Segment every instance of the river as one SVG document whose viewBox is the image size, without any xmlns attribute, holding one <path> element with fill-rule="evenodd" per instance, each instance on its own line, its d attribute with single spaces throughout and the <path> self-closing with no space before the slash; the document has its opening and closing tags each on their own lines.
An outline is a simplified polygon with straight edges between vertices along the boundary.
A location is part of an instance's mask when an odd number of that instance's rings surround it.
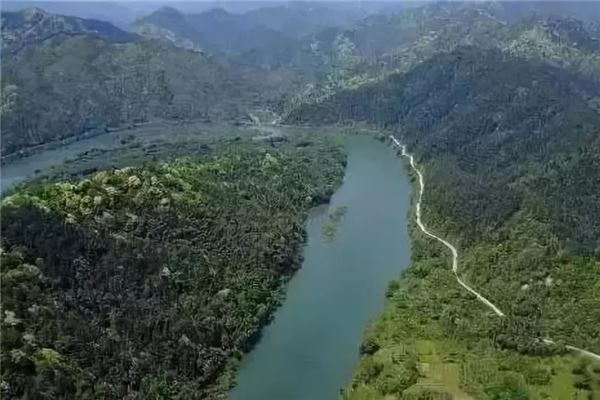
<svg viewBox="0 0 600 400">
<path fill-rule="evenodd" d="M 359 346 L 366 327 L 382 311 L 388 282 L 399 275 L 410 261 L 410 243 L 407 228 L 411 189 L 405 169 L 393 150 L 369 137 L 349 136 L 347 140 L 348 162 L 343 184 L 333 196 L 329 205 L 314 209 L 307 223 L 307 239 L 302 267 L 289 283 L 285 300 L 276 313 L 273 322 L 263 330 L 263 336 L 256 346 L 242 361 L 236 385 L 230 393 L 230 400 L 334 400 L 351 377 L 359 356 Z M 323 226 L 328 220 L 328 215 L 339 207 L 348 207 L 338 226 L 336 236 L 331 240 L 323 234 Z"/>
<path fill-rule="evenodd" d="M 44 150 L 40 152 L 11 162 L 1 167 L 0 193 L 2 193 L 15 185 L 33 177 L 40 171 L 47 171 L 50 167 L 58 166 L 82 152 L 94 149 L 112 149 L 121 146 L 118 141 L 121 136 L 114 134 L 106 134 L 77 141 L 52 149 Z"/>
<path fill-rule="evenodd" d="M 330 204 L 313 210 L 307 224 L 307 241 L 304 251 L 303 266 L 289 283 L 285 301 L 275 314 L 274 321 L 264 329 L 262 339 L 242 362 L 237 385 L 230 393 L 231 400 L 335 400 L 338 392 L 350 379 L 358 358 L 358 350 L 365 328 L 382 310 L 388 281 L 397 277 L 410 261 L 410 243 L 407 230 L 407 221 L 411 189 L 405 169 L 393 150 L 384 144 L 364 136 L 350 136 L 345 139 L 348 152 L 348 163 L 343 183 L 331 200 Z M 2 191 L 34 175 L 38 169 L 44 171 L 92 148 L 119 148 L 119 135 L 105 135 L 99 137 L 82 140 L 57 149 L 49 150 L 13 162 L 2 167 Z M 328 215 L 340 207 L 348 207 L 339 224 L 335 236 L 332 241 L 323 234 L 323 226 L 328 220 Z"/>
<path fill-rule="evenodd" d="M 213 141 L 215 137 L 222 136 L 222 131 L 227 131 L 242 134 L 241 128 L 228 126 L 227 124 L 215 123 L 208 124 L 193 122 L 180 123 L 164 122 L 155 122 L 134 128 L 95 136 L 60 145 L 55 143 L 56 148 L 49 148 L 33 154 L 7 163 L 1 167 L 1 193 L 22 182 L 35 177 L 40 173 L 48 173 L 51 168 L 61 166 L 67 161 L 77 159 L 81 154 L 94 149 L 103 150 L 122 150 L 127 147 L 121 141 L 126 140 L 130 141 L 134 139 L 139 148 L 150 145 L 162 146 L 167 143 L 175 144 L 180 143 L 182 147 L 190 148 L 190 140 L 195 140 L 199 144 L 203 140 Z M 119 165 L 124 162 L 115 158 L 103 167 L 110 168 L 114 165 Z M 127 155 L 123 153 L 125 163 L 129 162 Z M 106 155 L 109 160 L 111 155 Z"/>
</svg>

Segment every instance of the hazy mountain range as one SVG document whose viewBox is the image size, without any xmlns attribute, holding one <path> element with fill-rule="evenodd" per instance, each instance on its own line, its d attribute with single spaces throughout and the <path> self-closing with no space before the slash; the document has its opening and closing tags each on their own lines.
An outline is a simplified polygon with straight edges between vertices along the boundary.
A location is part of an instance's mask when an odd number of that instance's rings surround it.
<svg viewBox="0 0 600 400">
<path fill-rule="evenodd" d="M 3 58 L 3 150 L 12 151 L 49 140 L 156 118 L 208 118 L 244 119 L 245 110 L 261 102 L 280 113 L 286 114 L 298 103 L 320 101 L 341 88 L 356 87 L 391 73 L 407 71 L 433 55 L 466 45 L 495 48 L 526 58 L 534 58 L 597 78 L 597 40 L 593 38 L 594 25 L 562 18 L 535 16 L 511 21 L 519 16 L 555 12 L 553 4 L 535 2 L 526 7 L 521 3 L 483 3 L 476 7 L 459 3 L 433 4 L 421 8 L 412 3 L 405 11 L 368 15 L 362 3 L 305 3 L 273 4 L 238 13 L 215 7 L 199 13 L 187 13 L 170 6 L 160 8 L 131 22 L 128 29 L 122 29 L 102 20 L 57 15 L 33 7 L 23 11 L 2 13 L 2 52 L 13 56 Z M 122 16 L 129 15 L 120 11 L 124 4 L 76 3 L 45 3 L 46 8 L 65 7 L 65 12 L 91 15 L 100 10 Z M 587 3 L 569 3 L 566 10 L 580 14 L 589 8 Z M 378 3 L 369 6 L 369 10 L 402 6 Z M 142 6 L 126 3 L 130 10 L 142 10 Z M 30 110 L 32 104 L 39 104 L 33 117 Z M 158 57 L 160 62 L 145 62 Z"/>
</svg>

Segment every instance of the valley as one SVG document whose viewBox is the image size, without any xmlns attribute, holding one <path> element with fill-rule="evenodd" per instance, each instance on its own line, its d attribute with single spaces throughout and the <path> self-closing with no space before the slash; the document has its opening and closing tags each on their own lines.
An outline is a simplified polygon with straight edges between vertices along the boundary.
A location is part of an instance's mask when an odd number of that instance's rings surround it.
<svg viewBox="0 0 600 400">
<path fill-rule="evenodd" d="M 185 3 L 8 3 L 2 6 L 1 153 L 1 396 L 8 399 L 142 399 L 547 400 L 597 400 L 600 390 L 600 8 L 592 2 L 427 2 Z"/>
<path fill-rule="evenodd" d="M 409 264 L 410 254 L 406 217 L 409 209 L 410 187 L 402 166 L 397 160 L 393 151 L 371 137 L 353 136 L 345 137 L 348 159 L 345 176 L 342 184 L 325 207 L 316 209 L 308 220 L 307 239 L 302 267 L 289 284 L 283 304 L 275 313 L 273 322 L 265 328 L 261 340 L 242 363 L 236 385 L 230 393 L 229 399 L 279 399 L 334 398 L 350 377 L 357 361 L 363 328 L 371 318 L 382 310 L 384 295 L 388 281 L 396 277 L 401 269 Z M 330 239 L 323 235 L 322 227 L 338 207 L 346 207 L 334 237 Z"/>
</svg>

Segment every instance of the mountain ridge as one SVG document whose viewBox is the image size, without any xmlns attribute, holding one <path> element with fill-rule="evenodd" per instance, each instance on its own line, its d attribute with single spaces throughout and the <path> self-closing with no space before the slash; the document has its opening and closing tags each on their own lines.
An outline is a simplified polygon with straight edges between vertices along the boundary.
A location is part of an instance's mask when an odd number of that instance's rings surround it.
<svg viewBox="0 0 600 400">
<path fill-rule="evenodd" d="M 3 80 L 2 118 L 3 134 L 2 149 L 4 154 L 11 153 L 23 148 L 70 136 L 77 136 L 93 130 L 102 130 L 155 119 L 191 119 L 208 120 L 215 117 L 232 120 L 245 118 L 245 107 L 255 101 L 256 84 L 243 82 L 237 74 L 204 54 L 179 48 L 168 43 L 150 40 L 134 35 L 127 34 L 125 42 L 108 39 L 98 34 L 98 28 L 88 20 L 37 13 L 21 12 L 22 18 L 15 18 L 15 14 L 8 14 L 11 24 L 3 25 L 3 37 L 27 35 L 26 44 L 17 50 L 16 57 L 2 57 Z M 110 24 L 102 23 L 100 27 L 108 27 L 107 32 L 123 32 Z"/>
<path fill-rule="evenodd" d="M 40 8 L 33 7 L 19 12 L 2 12 L 2 51 L 15 54 L 26 46 L 41 43 L 60 35 L 94 35 L 112 43 L 126 43 L 136 39 L 136 35 L 125 31 L 107 22 L 99 20 L 65 16 L 49 13 Z"/>
</svg>

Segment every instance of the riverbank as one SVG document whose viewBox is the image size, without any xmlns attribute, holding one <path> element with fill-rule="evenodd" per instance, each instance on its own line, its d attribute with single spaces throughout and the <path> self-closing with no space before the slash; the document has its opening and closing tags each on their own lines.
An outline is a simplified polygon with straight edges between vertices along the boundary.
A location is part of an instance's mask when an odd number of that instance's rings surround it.
<svg viewBox="0 0 600 400">
<path fill-rule="evenodd" d="M 35 155 L 45 151 L 57 149 L 74 143 L 80 141 L 95 138 L 102 135 L 108 135 L 125 131 L 135 132 L 138 128 L 154 124 L 159 125 L 160 121 L 149 121 L 151 122 L 135 123 L 126 126 L 114 127 L 108 127 L 101 129 L 96 129 L 84 132 L 85 133 L 71 135 L 59 140 L 55 140 L 33 146 L 30 146 L 7 154 L 3 154 L 0 160 L 0 165 L 4 166 L 17 160 Z"/>
<path fill-rule="evenodd" d="M 216 153 L 227 148 L 236 141 L 258 138 L 253 145 L 258 147 L 296 145 L 305 146 L 311 143 L 315 137 L 340 134 L 341 130 L 335 127 L 319 128 L 277 127 L 282 140 L 275 141 L 261 140 L 261 131 L 256 126 L 236 126 L 226 123 L 209 123 L 197 122 L 181 123 L 157 122 L 137 129 L 99 135 L 92 138 L 74 141 L 67 145 L 45 150 L 3 165 L 1 169 L 1 194 L 20 183 L 35 180 L 68 180 L 91 174 L 98 171 L 129 166 L 140 166 L 186 156 L 200 156 Z"/>
<path fill-rule="evenodd" d="M 397 161 L 393 150 L 370 137 L 360 135 L 345 137 L 348 156 L 348 162 L 343 184 L 334 195 L 327 207 L 314 212 L 307 224 L 308 237 L 302 267 L 290 282 L 285 300 L 276 313 L 272 324 L 266 327 L 260 342 L 242 361 L 238 378 L 238 384 L 230 393 L 230 400 L 299 399 L 327 400 L 337 398 L 340 389 L 347 383 L 358 360 L 362 334 L 368 323 L 382 311 L 384 296 L 389 280 L 397 277 L 411 258 L 406 219 L 409 208 L 410 189 L 405 170 Z M 346 210 L 337 223 L 335 236 L 329 237 L 322 230 L 340 210 Z M 392 212 L 404 207 L 405 213 Z"/>
<path fill-rule="evenodd" d="M 94 135 L 84 138 L 73 138 L 66 142 L 56 142 L 41 146 L 30 154 L 26 154 L 2 165 L 2 193 L 19 183 L 42 177 L 53 179 L 65 179 L 81 174 L 123 166 L 141 165 L 162 159 L 205 154 L 207 147 L 221 140 L 232 139 L 239 135 L 243 137 L 244 129 L 224 124 L 154 122 L 134 129 Z"/>
<path fill-rule="evenodd" d="M 545 343 L 520 339 L 525 346 L 529 342 L 531 347 L 510 348 L 510 340 L 514 335 L 510 321 L 498 317 L 487 305 L 468 295 L 456 282 L 454 265 L 443 242 L 433 242 L 417 223 L 413 222 L 411 232 L 414 242 L 413 263 L 399 281 L 390 285 L 385 313 L 369 330 L 364 341 L 364 355 L 344 398 L 349 399 L 373 399 L 390 396 L 414 399 L 430 396 L 442 399 L 496 398 L 501 395 L 513 399 L 565 399 L 598 391 L 598 376 L 592 358 L 562 353 L 559 345 L 544 349 Z M 514 233 L 505 235 L 513 239 L 504 247 L 515 249 L 527 245 L 523 233 L 540 232 L 525 224 L 531 223 L 526 214 L 515 218 L 508 227 Z M 488 249 L 480 245 L 464 249 L 461 258 L 467 267 L 467 271 L 487 272 L 481 254 Z M 430 209 L 423 210 L 426 221 L 444 221 Z M 488 291 L 503 301 L 508 301 L 506 292 Z M 527 294 L 529 286 L 520 287 L 522 294 Z M 543 243 L 539 235 L 528 239 Z M 443 228 L 437 227 L 435 232 L 444 232 Z M 495 258 L 499 264 L 505 261 L 501 258 Z M 418 191 L 419 179 L 414 179 Z"/>
<path fill-rule="evenodd" d="M 310 144 L 277 148 L 259 146 L 249 139 L 232 141 L 228 147 L 213 157 L 194 158 L 100 172 L 69 183 L 44 183 L 21 188 L 2 202 L 3 309 L 19 323 L 3 325 L 3 354 L 20 354 L 20 363 L 3 359 L 3 396 L 16 397 L 44 393 L 58 388 L 69 397 L 78 397 L 101 391 L 107 399 L 130 397 L 222 398 L 225 388 L 217 385 L 228 362 L 250 346 L 279 303 L 282 286 L 300 265 L 300 249 L 305 237 L 303 225 L 309 210 L 329 198 L 341 182 L 345 157 L 341 148 L 330 138 L 314 137 Z M 60 386 L 47 380 L 54 376 L 61 376 Z M 23 331 L 35 338 L 35 343 L 22 338 Z M 42 306 L 43 315 L 26 311 Z M 96 343 L 96 347 L 82 346 L 77 343 Z M 50 285 L 59 280 L 65 284 Z"/>
</svg>

